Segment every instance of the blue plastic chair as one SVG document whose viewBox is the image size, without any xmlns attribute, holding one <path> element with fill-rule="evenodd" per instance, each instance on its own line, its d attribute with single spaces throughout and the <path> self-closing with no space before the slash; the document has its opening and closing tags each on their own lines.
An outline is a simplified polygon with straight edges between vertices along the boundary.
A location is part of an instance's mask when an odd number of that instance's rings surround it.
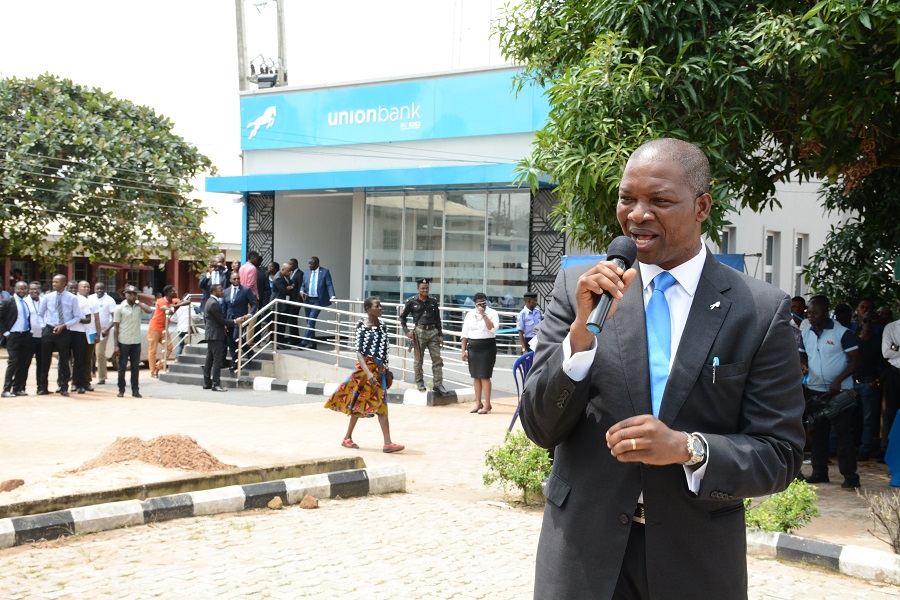
<svg viewBox="0 0 900 600">
<path fill-rule="evenodd" d="M 524 390 L 525 380 L 533 362 L 534 355 L 534 351 L 530 351 L 517 358 L 512 367 L 514 379 L 517 389 L 517 396 L 519 400 L 511 422 L 509 426 L 509 431 L 511 432 L 518 417 L 521 403 L 521 394 Z"/>
</svg>

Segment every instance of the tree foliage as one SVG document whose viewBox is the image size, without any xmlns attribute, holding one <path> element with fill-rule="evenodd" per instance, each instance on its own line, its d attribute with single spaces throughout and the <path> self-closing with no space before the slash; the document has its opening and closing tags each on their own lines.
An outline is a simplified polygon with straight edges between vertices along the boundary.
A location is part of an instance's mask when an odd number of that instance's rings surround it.
<svg viewBox="0 0 900 600">
<path fill-rule="evenodd" d="M 3 232 L 0 249 L 4 255 L 32 256 L 46 266 L 67 262 L 75 250 L 94 260 L 123 262 L 173 251 L 182 256 L 206 256 L 212 247 L 212 237 L 200 229 L 207 212 L 198 200 L 188 197 L 194 191 L 189 179 L 204 172 L 216 172 L 209 159 L 172 131 L 173 123 L 147 107 L 116 98 L 108 93 L 47 74 L 31 79 L 0 79 L 0 228 Z"/>
<path fill-rule="evenodd" d="M 556 182 L 561 202 L 553 214 L 576 244 L 599 250 L 620 230 L 614 216 L 619 178 L 629 154 L 645 140 L 665 136 L 689 140 L 705 150 L 712 162 L 714 208 L 705 229 L 715 239 L 731 208 L 759 210 L 773 205 L 776 182 L 820 178 L 849 192 L 880 169 L 900 166 L 898 132 L 900 76 L 900 3 L 886 0 L 824 0 L 818 3 L 778 0 L 762 3 L 733 0 L 527 0 L 505 7 L 505 15 L 494 25 L 504 56 L 523 65 L 520 84 L 530 80 L 545 86 L 552 106 L 547 125 L 537 133 L 532 154 L 519 165 L 523 179 L 535 187 L 543 175 Z"/>
<path fill-rule="evenodd" d="M 894 281 L 893 262 L 900 255 L 900 198 L 900 169 L 880 169 L 865 178 L 862 183 L 846 193 L 838 186 L 829 187 L 824 199 L 826 209 L 851 214 L 850 218 L 840 227 L 832 226 L 825 244 L 811 259 L 804 269 L 804 274 L 814 290 L 829 297 L 833 303 L 842 300 L 854 304 L 859 298 L 866 297 L 891 306 L 900 306 L 900 286 Z"/>
</svg>

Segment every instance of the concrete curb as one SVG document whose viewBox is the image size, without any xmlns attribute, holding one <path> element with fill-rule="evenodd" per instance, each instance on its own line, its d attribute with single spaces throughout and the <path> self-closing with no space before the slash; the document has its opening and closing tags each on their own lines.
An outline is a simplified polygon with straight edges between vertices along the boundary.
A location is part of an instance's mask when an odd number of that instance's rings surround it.
<svg viewBox="0 0 900 600">
<path fill-rule="evenodd" d="M 236 379 L 236 386 L 241 389 L 251 389 L 255 391 L 280 391 L 295 394 L 331 396 L 340 384 L 336 383 L 323 383 L 298 380 L 288 380 L 257 376 L 242 376 Z M 445 395 L 440 395 L 431 391 L 423 392 L 413 389 L 392 389 L 387 391 L 387 400 L 389 404 L 400 404 L 418 406 L 438 406 L 475 401 L 474 388 L 469 387 L 451 391 Z"/>
<path fill-rule="evenodd" d="M 766 556 L 814 565 L 849 576 L 896 585 L 900 584 L 900 555 L 852 545 L 842 545 L 781 533 L 747 530 L 747 547 L 748 553 Z"/>
<path fill-rule="evenodd" d="M 0 550 L 43 539 L 48 540 L 70 535 L 96 532 L 172 519 L 233 512 L 264 507 L 277 495 L 285 505 L 298 503 L 308 494 L 317 498 L 345 498 L 406 491 L 406 474 L 398 464 L 342 471 L 190 492 L 138 500 L 129 500 L 68 509 L 35 515 L 0 519 Z"/>
</svg>

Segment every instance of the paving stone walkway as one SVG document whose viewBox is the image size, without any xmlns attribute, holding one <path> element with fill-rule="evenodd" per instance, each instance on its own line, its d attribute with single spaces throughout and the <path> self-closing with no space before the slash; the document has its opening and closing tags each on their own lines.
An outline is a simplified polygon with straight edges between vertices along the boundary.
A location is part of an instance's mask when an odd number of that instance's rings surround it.
<svg viewBox="0 0 900 600">
<path fill-rule="evenodd" d="M 431 599 L 526 599 L 532 596 L 534 553 L 540 526 L 540 511 L 502 509 L 485 502 L 440 499 L 414 494 L 396 494 L 379 497 L 324 501 L 316 511 L 294 507 L 179 520 L 15 548 L 0 552 L 0 599 L 193 598 L 250 598 Z M 851 578 L 800 565 L 754 556 L 749 557 L 750 597 L 757 599 L 856 599 L 879 600 L 900 597 L 900 588 Z"/>
</svg>

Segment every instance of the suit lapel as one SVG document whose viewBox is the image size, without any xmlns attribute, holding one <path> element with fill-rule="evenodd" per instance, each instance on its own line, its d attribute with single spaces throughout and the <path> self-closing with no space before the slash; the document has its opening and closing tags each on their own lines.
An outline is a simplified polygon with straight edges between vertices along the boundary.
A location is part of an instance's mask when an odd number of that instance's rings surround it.
<svg viewBox="0 0 900 600">
<path fill-rule="evenodd" d="M 670 426 L 685 402 L 690 391 L 693 387 L 725 319 L 732 303 L 723 293 L 729 289 L 730 285 L 721 270 L 726 268 L 707 252 L 706 262 L 697 288 L 667 383 L 660 410 L 659 419 Z"/>
<path fill-rule="evenodd" d="M 625 378 L 628 394 L 634 414 L 652 414 L 650 388 L 649 365 L 643 296 L 643 285 L 639 268 L 638 272 L 619 304 L 614 317 L 607 326 L 612 326 L 615 333 L 618 352 L 622 365 L 623 372 L 628 372 L 629 376 Z"/>
</svg>

